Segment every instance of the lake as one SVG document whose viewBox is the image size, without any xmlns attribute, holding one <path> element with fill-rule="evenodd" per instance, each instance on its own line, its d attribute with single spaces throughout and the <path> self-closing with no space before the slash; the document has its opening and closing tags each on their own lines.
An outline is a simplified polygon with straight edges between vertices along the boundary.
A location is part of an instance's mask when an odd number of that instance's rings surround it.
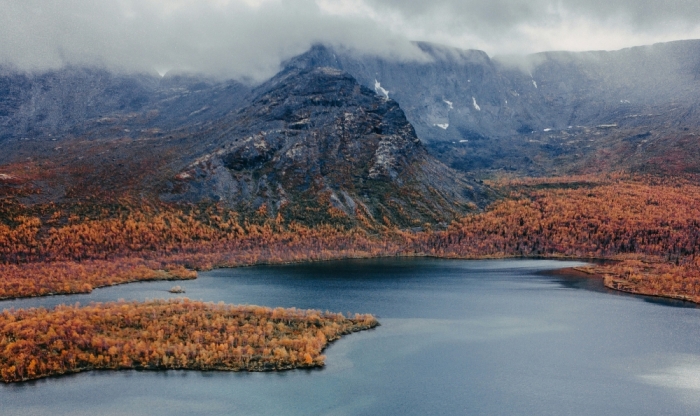
<svg viewBox="0 0 700 416">
<path fill-rule="evenodd" d="M 144 371 L 92 372 L 11 385 L 0 385 L 0 415 L 174 415 L 199 414 L 222 415 L 468 415 L 695 415 L 700 413 L 700 310 L 690 305 L 606 291 L 601 280 L 542 273 L 583 263 L 545 260 L 502 260 L 472 261 L 411 258 L 339 261 L 293 265 L 224 269 L 201 273 L 197 280 L 179 283 L 192 299 L 376 314 L 381 324 L 379 328 L 346 336 L 326 349 L 326 368 L 272 373 L 241 373 L 182 371 L 152 372 Z M 174 282 L 151 282 L 97 289 L 90 295 L 61 296 L 0 302 L 0 309 L 122 299 L 133 300 L 178 297 L 167 292 Z"/>
</svg>

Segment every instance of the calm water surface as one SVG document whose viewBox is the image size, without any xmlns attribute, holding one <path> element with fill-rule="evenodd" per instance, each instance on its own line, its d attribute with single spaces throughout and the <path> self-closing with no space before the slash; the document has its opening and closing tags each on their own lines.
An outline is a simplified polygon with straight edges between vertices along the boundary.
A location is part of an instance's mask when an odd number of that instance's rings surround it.
<svg viewBox="0 0 700 416">
<path fill-rule="evenodd" d="M 538 260 L 478 261 L 419 259 L 383 259 L 344 261 L 289 266 L 230 269 L 201 273 L 199 280 L 182 283 L 191 299 L 377 314 L 381 321 L 380 328 L 346 336 L 326 350 L 326 368 L 275 373 L 208 373 L 188 371 L 150 372 L 143 371 L 93 372 L 26 383 L 0 386 L 0 415 L 178 415 L 183 414 L 244 415 L 466 415 L 700 415 L 700 309 L 605 291 L 599 281 L 538 273 L 579 263 Z M 172 282 L 154 282 L 99 289 L 91 294 L 0 302 L 0 309 L 97 301 L 168 298 Z"/>
</svg>

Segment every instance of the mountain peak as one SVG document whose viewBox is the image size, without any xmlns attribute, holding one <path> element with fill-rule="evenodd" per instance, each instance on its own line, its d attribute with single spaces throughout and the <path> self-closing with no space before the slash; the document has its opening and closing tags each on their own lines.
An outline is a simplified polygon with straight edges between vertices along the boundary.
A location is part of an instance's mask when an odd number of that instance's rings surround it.
<svg viewBox="0 0 700 416">
<path fill-rule="evenodd" d="M 358 84 L 352 76 L 335 68 L 318 67 L 313 69 L 290 68 L 255 89 L 250 105 L 215 129 L 221 133 L 216 142 L 217 150 L 200 157 L 178 173 L 179 181 L 171 181 L 161 198 L 171 201 L 190 201 L 211 199 L 224 202 L 241 210 L 257 210 L 264 205 L 269 212 L 282 212 L 284 217 L 302 221 L 325 221 L 331 208 L 352 218 L 359 214 L 403 225 L 412 225 L 449 220 L 475 202 L 475 186 L 429 156 L 397 102 L 378 95 L 373 91 Z M 302 212 L 300 207 L 308 208 L 319 215 L 309 215 L 309 211 Z"/>
</svg>

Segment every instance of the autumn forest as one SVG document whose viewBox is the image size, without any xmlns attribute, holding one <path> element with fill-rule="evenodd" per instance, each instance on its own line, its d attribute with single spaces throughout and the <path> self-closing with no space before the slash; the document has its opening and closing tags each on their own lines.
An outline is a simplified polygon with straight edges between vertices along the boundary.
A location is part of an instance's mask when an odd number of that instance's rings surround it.
<svg viewBox="0 0 700 416">
<path fill-rule="evenodd" d="M 356 315 L 352 317 L 318 311 L 202 303 L 183 299 L 171 301 L 125 302 L 79 306 L 60 306 L 52 310 L 38 309 L 4 311 L 0 318 L 0 376 L 6 383 L 94 369 L 196 369 L 200 370 L 259 371 L 322 366 L 325 357 L 320 353 L 327 344 L 345 334 L 377 326 L 378 322 L 370 315 Z"/>
<path fill-rule="evenodd" d="M 343 222 L 306 226 L 265 210 L 246 216 L 217 204 L 184 205 L 147 202 L 126 198 L 105 203 L 49 204 L 24 205 L 10 195 L 0 201 L 0 299 L 89 292 L 100 287 L 138 281 L 195 279 L 198 271 L 221 267 L 387 256 L 428 256 L 469 259 L 518 257 L 606 259 L 610 262 L 579 269 L 595 278 L 603 278 L 607 287 L 627 292 L 675 298 L 700 303 L 700 187 L 690 180 L 621 174 L 530 179 L 502 178 L 488 183 L 501 197 L 481 212 L 460 217 L 444 228 L 403 229 L 387 220 L 362 219 L 355 227 Z M 215 305 L 183 300 L 59 307 L 53 310 L 9 310 L 0 314 L 0 367 L 3 381 L 11 382 L 92 369 L 142 368 L 147 369 L 188 368 L 207 370 L 271 370 L 322 365 L 324 345 L 343 334 L 376 326 L 378 322 L 371 316 L 346 317 L 318 312 Z M 326 208 L 335 216 L 344 215 L 330 205 Z"/>
</svg>

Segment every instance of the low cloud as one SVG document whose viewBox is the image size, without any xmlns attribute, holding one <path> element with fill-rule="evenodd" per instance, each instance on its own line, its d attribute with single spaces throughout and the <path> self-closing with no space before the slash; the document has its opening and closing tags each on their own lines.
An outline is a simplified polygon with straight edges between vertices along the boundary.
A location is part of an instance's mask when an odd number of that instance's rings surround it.
<svg viewBox="0 0 700 416">
<path fill-rule="evenodd" d="M 612 50 L 626 47 L 667 41 L 700 37 L 700 2 L 693 0 L 666 0 L 662 2 L 654 0 L 434 0 L 427 2 L 420 0 L 344 0 L 348 2 L 362 2 L 381 15 L 392 15 L 393 30 L 409 37 L 430 40 L 454 46 L 482 49 L 491 54 L 519 54 L 553 50 L 581 51 L 586 50 Z"/>
<path fill-rule="evenodd" d="M 402 60 L 418 57 L 419 51 L 402 37 L 368 19 L 329 14 L 311 0 L 228 1 L 212 0 L 0 0 L 0 63 L 30 70 L 40 70 L 68 65 L 101 65 L 116 69 L 145 71 L 174 69 L 206 73 L 216 76 L 262 80 L 278 71 L 281 61 L 304 52 L 313 44 L 320 42 L 357 49 L 370 53 L 390 54 Z"/>
<path fill-rule="evenodd" d="M 491 55 L 534 52 L 555 49 L 579 50 L 608 49 L 678 39 L 700 37 L 700 2 L 683 0 L 654 1 L 650 0 L 434 0 L 429 2 L 415 0 L 13 0 L 0 0 L 0 64 L 27 70 L 41 70 L 69 65 L 100 65 L 128 71 L 165 71 L 171 69 L 200 72 L 215 76 L 260 81 L 277 72 L 282 61 L 305 51 L 316 42 L 399 59 L 421 59 L 420 53 L 409 41 L 425 40 L 462 48 L 481 48 Z"/>
</svg>

